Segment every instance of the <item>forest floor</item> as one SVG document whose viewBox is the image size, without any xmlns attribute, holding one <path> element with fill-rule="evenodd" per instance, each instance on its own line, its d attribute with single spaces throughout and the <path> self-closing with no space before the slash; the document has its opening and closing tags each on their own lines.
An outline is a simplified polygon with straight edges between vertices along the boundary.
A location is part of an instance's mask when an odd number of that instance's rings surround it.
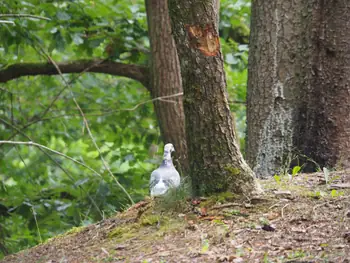
<svg viewBox="0 0 350 263">
<path fill-rule="evenodd" d="M 328 262 L 341 263 L 350 262 L 350 172 L 330 172 L 328 183 L 323 173 L 305 174 L 296 175 L 291 181 L 287 176 L 260 181 L 266 192 L 260 197 L 237 199 L 228 193 L 205 199 L 167 202 L 168 207 L 158 200 L 146 199 L 114 217 L 86 227 L 73 229 L 63 235 L 55 237 L 43 244 L 7 257 L 2 262 L 10 263 L 19 262 L 32 263 L 77 262 L 138 262 L 142 263 L 169 262 L 287 262 Z"/>
</svg>

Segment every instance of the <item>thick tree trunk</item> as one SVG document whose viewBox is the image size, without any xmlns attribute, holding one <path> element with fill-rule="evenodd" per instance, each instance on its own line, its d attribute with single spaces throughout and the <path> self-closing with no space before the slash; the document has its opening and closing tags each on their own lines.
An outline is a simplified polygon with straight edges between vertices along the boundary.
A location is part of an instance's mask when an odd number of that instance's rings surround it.
<svg viewBox="0 0 350 263">
<path fill-rule="evenodd" d="M 350 147 L 350 95 L 349 91 L 350 71 L 350 47 L 346 44 L 350 39 L 348 19 L 349 4 L 341 1 L 325 1 L 321 0 L 307 1 L 297 0 L 292 2 L 279 0 L 267 1 L 254 0 L 252 4 L 252 14 L 250 48 L 248 84 L 248 95 L 247 118 L 248 123 L 247 140 L 247 159 L 257 175 L 265 176 L 280 172 L 292 163 L 294 158 L 302 156 L 304 160 L 310 158 L 317 162 L 320 167 L 327 166 L 333 167 L 340 162 L 344 165 L 349 165 Z"/>
<path fill-rule="evenodd" d="M 150 84 L 151 86 L 152 98 L 180 93 L 182 92 L 182 86 L 179 61 L 178 58 L 175 43 L 171 34 L 171 28 L 167 1 L 159 0 L 146 0 L 146 4 L 151 50 L 152 56 Z M 180 171 L 186 173 L 188 168 L 187 148 L 185 130 L 185 119 L 183 107 L 183 98 L 181 96 L 167 100 L 161 101 L 158 100 L 154 102 L 154 106 L 164 143 L 172 143 L 175 147 L 176 155 L 175 164 Z"/>
<path fill-rule="evenodd" d="M 304 21 L 306 30 L 302 34 L 310 37 L 302 44 L 305 50 L 309 48 L 304 57 L 306 61 L 302 61 L 302 67 L 307 68 L 306 75 L 307 82 L 300 81 L 299 111 L 298 115 L 299 124 L 294 137 L 294 144 L 302 153 L 311 158 L 321 166 L 344 168 L 350 168 L 350 44 L 350 23 L 350 5 L 349 1 L 323 0 L 315 0 L 303 7 L 311 11 Z"/>
<path fill-rule="evenodd" d="M 183 82 L 187 140 L 191 176 L 195 194 L 209 194 L 218 192 L 229 191 L 248 194 L 255 190 L 259 189 L 254 177 L 253 173 L 243 159 L 235 139 L 234 128 L 227 99 L 226 82 L 222 55 L 220 51 L 219 38 L 217 34 L 217 9 L 214 1 L 176 0 L 169 0 L 169 8 L 173 31 L 180 60 L 182 78 Z"/>
<path fill-rule="evenodd" d="M 247 132 L 246 155 L 248 163 L 253 169 L 257 176 L 266 176 L 281 172 L 280 170 L 291 157 L 291 153 L 293 141 L 293 117 L 296 100 L 295 88 L 296 84 L 294 63 L 298 46 L 299 36 L 298 31 L 300 24 L 297 20 L 295 14 L 300 7 L 301 0 L 291 2 L 278 0 L 268 1 L 254 0 L 252 4 L 250 47 L 248 69 L 247 114 Z"/>
</svg>

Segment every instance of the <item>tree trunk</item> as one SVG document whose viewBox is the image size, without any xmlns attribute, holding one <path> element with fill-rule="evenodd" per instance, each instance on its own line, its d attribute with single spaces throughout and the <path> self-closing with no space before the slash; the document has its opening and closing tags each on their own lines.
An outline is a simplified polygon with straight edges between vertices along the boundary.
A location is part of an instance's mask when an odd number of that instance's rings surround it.
<svg viewBox="0 0 350 263">
<path fill-rule="evenodd" d="M 180 93 L 182 92 L 182 86 L 180 68 L 175 43 L 171 34 L 171 28 L 167 1 L 159 0 L 146 0 L 146 5 L 148 21 L 150 43 L 151 45 L 151 74 L 150 81 L 152 98 Z M 175 164 L 180 171 L 185 173 L 188 169 L 187 146 L 185 132 L 185 119 L 183 107 L 183 98 L 181 96 L 161 101 L 154 101 L 154 106 L 158 121 L 161 133 L 164 143 L 173 143 L 176 155 Z"/>
<path fill-rule="evenodd" d="M 305 61 L 301 65 L 307 69 L 305 78 L 307 82 L 300 81 L 299 112 L 298 111 L 299 122 L 294 139 L 294 144 L 302 153 L 311 158 L 321 166 L 344 168 L 350 168 L 350 44 L 350 23 L 350 5 L 349 1 L 319 0 L 307 4 L 304 8 L 311 10 L 305 20 L 305 32 L 301 32 L 309 37 L 303 46 L 305 50 L 309 48 L 304 57 Z"/>
<path fill-rule="evenodd" d="M 254 177 L 253 173 L 243 159 L 235 139 L 234 128 L 227 98 L 225 73 L 223 67 L 223 60 L 220 48 L 217 26 L 217 9 L 214 1 L 176 0 L 169 0 L 169 10 L 172 23 L 172 27 L 180 62 L 184 93 L 184 101 L 187 141 L 191 176 L 194 193 L 198 195 L 229 191 L 248 194 L 259 189 Z"/>
<path fill-rule="evenodd" d="M 261 177 L 281 172 L 280 170 L 290 158 L 293 142 L 292 138 L 294 125 L 293 117 L 296 100 L 295 89 L 296 82 L 294 65 L 299 38 L 298 30 L 299 24 L 295 15 L 301 4 L 301 0 L 291 2 L 278 0 L 264 1 L 252 0 L 250 45 L 248 67 L 247 114 L 247 132 L 246 153 L 247 161 L 257 175 Z"/>
<path fill-rule="evenodd" d="M 301 157 L 305 160 L 314 160 L 320 167 L 327 166 L 334 166 L 342 160 L 342 165 L 348 165 L 350 153 L 349 147 L 350 143 L 350 99 L 348 83 L 350 79 L 349 56 L 350 47 L 346 44 L 350 39 L 349 28 L 347 14 L 344 10 L 349 10 L 349 4 L 339 1 L 325 1 L 319 0 L 307 1 L 297 0 L 292 2 L 279 0 L 267 1 L 254 0 L 252 4 L 251 32 L 248 83 L 248 94 L 247 117 L 248 124 L 247 137 L 247 160 L 258 176 L 265 176 L 280 172 L 288 167 Z"/>
</svg>

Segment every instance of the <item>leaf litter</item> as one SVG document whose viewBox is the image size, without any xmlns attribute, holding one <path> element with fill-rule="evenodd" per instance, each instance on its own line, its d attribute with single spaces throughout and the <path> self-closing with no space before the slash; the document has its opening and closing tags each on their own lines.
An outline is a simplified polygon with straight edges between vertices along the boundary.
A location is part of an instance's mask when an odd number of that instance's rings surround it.
<svg viewBox="0 0 350 263">
<path fill-rule="evenodd" d="M 113 217 L 89 226 L 70 231 L 65 234 L 53 238 L 45 243 L 9 256 L 1 261 L 7 263 L 24 262 L 28 263 L 37 262 L 51 263 L 60 262 L 78 263 L 87 262 L 138 262 L 142 263 L 179 262 L 287 262 L 291 263 L 312 262 L 350 262 L 350 171 L 330 172 L 325 180 L 324 173 L 302 174 L 293 177 L 292 181 L 286 176 L 277 179 L 259 180 L 266 192 L 262 196 L 242 199 L 232 198 L 204 198 L 182 201 L 186 203 L 176 208 L 161 209 L 160 200 L 148 198 L 125 211 L 117 214 Z"/>
</svg>

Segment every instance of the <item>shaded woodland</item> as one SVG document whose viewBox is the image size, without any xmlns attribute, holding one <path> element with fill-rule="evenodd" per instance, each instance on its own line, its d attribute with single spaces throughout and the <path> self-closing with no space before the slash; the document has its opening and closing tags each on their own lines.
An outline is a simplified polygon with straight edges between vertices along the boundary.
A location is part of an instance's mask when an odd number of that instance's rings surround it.
<svg viewBox="0 0 350 263">
<path fill-rule="evenodd" d="M 297 258 L 319 262 L 344 262 L 349 256 L 349 177 L 346 171 L 349 165 L 350 97 L 348 75 L 348 27 L 346 10 L 350 8 L 346 2 L 300 1 L 293 2 L 246 0 L 201 2 L 176 0 L 117 1 L 113 0 L 52 2 L 43 0 L 0 3 L 0 198 L 0 258 L 39 244 L 43 245 L 6 258 L 4 262 L 20 262 L 26 254 L 28 263 L 43 259 L 70 262 L 233 262 L 284 262 Z M 162 198 L 148 198 L 150 173 L 161 163 L 163 145 L 170 142 L 175 146 L 174 163 L 182 178 L 182 185 Z M 174 238 L 176 247 L 167 243 Z M 270 240 L 264 247 L 262 239 Z M 183 242 L 194 245 L 184 247 Z M 320 223 L 327 229 L 320 230 Z"/>
</svg>

